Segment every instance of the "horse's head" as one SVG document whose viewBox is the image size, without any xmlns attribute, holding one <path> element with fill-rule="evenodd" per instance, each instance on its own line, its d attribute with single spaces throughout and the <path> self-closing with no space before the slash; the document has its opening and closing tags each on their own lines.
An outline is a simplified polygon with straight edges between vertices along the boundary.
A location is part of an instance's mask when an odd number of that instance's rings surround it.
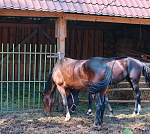
<svg viewBox="0 0 150 134">
<path fill-rule="evenodd" d="M 51 92 L 48 92 L 45 94 L 41 92 L 39 93 L 42 95 L 42 99 L 44 106 L 44 114 L 49 115 L 53 106 L 54 102 L 53 96 L 52 96 Z"/>
</svg>

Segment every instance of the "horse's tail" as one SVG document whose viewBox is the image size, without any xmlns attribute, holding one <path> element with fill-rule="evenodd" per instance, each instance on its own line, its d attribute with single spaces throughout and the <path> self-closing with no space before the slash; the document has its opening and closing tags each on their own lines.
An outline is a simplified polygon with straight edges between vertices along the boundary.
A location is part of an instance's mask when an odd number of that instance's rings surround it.
<svg viewBox="0 0 150 134">
<path fill-rule="evenodd" d="M 103 91 L 105 89 L 112 79 L 112 71 L 111 67 L 106 64 L 106 67 L 104 76 L 102 81 L 97 83 L 98 84 L 92 83 L 88 83 L 90 84 L 85 85 L 88 91 L 93 94 L 98 93 L 101 91 Z"/>
<path fill-rule="evenodd" d="M 143 70 L 142 68 L 143 74 L 145 78 L 146 83 L 150 83 L 150 65 L 149 67 L 146 63 L 142 62 L 143 64 Z"/>
<path fill-rule="evenodd" d="M 56 86 L 56 85 L 53 81 L 52 76 L 53 72 L 53 68 L 49 75 L 45 86 L 44 94 L 46 94 L 50 89 L 51 91 L 50 87 L 51 89 L 53 85 Z"/>
</svg>

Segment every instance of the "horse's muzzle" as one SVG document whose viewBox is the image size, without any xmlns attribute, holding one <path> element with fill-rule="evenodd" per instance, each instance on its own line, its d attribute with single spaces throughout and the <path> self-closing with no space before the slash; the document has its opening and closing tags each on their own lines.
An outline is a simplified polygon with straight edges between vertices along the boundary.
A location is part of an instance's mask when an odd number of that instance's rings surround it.
<svg viewBox="0 0 150 134">
<path fill-rule="evenodd" d="M 49 114 L 50 116 L 50 112 L 46 111 L 44 111 L 44 114 L 48 116 Z"/>
</svg>

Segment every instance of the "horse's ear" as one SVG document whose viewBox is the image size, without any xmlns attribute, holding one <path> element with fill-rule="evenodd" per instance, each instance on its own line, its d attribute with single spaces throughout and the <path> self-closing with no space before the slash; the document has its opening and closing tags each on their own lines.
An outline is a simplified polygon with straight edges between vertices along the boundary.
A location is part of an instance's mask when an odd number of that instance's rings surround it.
<svg viewBox="0 0 150 134">
<path fill-rule="evenodd" d="M 42 92 L 38 92 L 43 96 L 44 96 L 44 93 Z"/>
</svg>

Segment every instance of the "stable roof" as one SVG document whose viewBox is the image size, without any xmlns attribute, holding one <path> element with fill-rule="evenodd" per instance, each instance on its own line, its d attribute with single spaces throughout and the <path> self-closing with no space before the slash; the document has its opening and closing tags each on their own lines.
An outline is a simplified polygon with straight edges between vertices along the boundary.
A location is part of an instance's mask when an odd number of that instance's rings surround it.
<svg viewBox="0 0 150 134">
<path fill-rule="evenodd" d="M 127 17 L 136 18 L 150 18 L 150 0 L 0 0 L 0 9 L 11 9 L 30 10 L 40 11 L 59 12 L 71 13 L 84 14 L 100 15 L 113 16 Z"/>
</svg>

